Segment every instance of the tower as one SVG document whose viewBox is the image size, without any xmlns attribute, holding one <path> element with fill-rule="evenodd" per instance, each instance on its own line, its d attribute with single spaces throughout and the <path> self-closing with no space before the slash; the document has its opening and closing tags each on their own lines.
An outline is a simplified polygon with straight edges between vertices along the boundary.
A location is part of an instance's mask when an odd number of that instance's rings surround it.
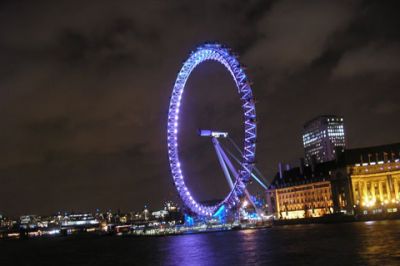
<svg viewBox="0 0 400 266">
<path fill-rule="evenodd" d="M 319 116 L 307 122 L 303 128 L 303 143 L 305 154 L 305 162 L 308 166 L 313 163 L 320 163 L 335 160 L 338 152 L 344 151 L 345 145 L 345 138 L 343 117 L 332 115 L 322 115 L 324 116 Z"/>
</svg>

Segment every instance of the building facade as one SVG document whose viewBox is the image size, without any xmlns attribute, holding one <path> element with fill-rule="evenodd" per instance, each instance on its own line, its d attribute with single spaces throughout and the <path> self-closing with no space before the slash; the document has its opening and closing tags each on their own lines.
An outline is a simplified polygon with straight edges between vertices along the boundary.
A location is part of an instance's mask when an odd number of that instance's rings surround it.
<svg viewBox="0 0 400 266">
<path fill-rule="evenodd" d="M 288 170 L 277 174 L 267 192 L 268 209 L 270 214 L 274 214 L 277 219 L 288 219 L 318 217 L 332 213 L 341 213 L 351 215 L 367 215 L 395 213 L 400 212 L 400 143 L 355 149 L 350 149 L 338 154 L 336 160 L 317 164 L 313 166 L 304 166 Z"/>
<path fill-rule="evenodd" d="M 348 167 L 348 171 L 351 177 L 351 181 L 354 206 L 365 213 L 378 213 L 383 212 L 386 210 L 390 212 L 397 212 L 397 208 L 400 201 L 400 163 L 399 159 L 392 161 L 382 161 L 357 164 Z"/>
<path fill-rule="evenodd" d="M 333 213 L 333 205 L 331 189 L 331 182 L 324 180 L 314 181 L 304 184 L 290 185 L 289 183 L 287 187 L 279 187 L 271 189 L 267 191 L 267 199 L 269 212 L 279 219 L 296 219 L 303 218 L 320 217 L 326 214 Z"/>
<path fill-rule="evenodd" d="M 306 123 L 303 128 L 303 143 L 305 154 L 305 162 L 307 166 L 313 163 L 321 163 L 334 160 L 336 159 L 336 153 L 339 151 L 344 151 L 345 143 L 344 122 L 342 117 L 331 115 L 323 115 L 325 116 L 320 116 Z"/>
</svg>

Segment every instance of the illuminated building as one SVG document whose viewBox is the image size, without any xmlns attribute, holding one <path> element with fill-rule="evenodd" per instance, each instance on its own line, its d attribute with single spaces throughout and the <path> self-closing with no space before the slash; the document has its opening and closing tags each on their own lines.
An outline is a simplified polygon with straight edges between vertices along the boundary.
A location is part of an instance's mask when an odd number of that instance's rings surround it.
<svg viewBox="0 0 400 266">
<path fill-rule="evenodd" d="M 150 212 L 148 208 L 147 209 L 147 204 L 146 206 L 145 204 L 144 209 L 142 213 L 143 216 L 145 221 L 149 220 L 150 218 Z"/>
<path fill-rule="evenodd" d="M 12 227 L 15 222 L 16 224 L 16 222 L 0 214 L 0 228 L 5 228 Z"/>
<path fill-rule="evenodd" d="M 99 225 L 99 221 L 91 214 L 87 213 L 83 214 L 71 214 L 64 217 L 64 219 L 61 224 L 63 228 L 64 227 L 76 227 L 83 226 L 81 227 L 88 226 L 95 226 Z"/>
<path fill-rule="evenodd" d="M 4 216 L 1 214 L 0 215 L 0 228 L 3 227 L 7 226 L 5 224 L 5 220 L 6 220 Z"/>
<path fill-rule="evenodd" d="M 284 171 L 280 170 L 267 191 L 268 210 L 270 214 L 274 214 L 277 219 L 286 219 L 316 217 L 331 213 L 341 213 L 349 215 L 358 214 L 373 214 L 397 212 L 400 208 L 400 143 L 346 150 L 333 161 L 316 164 L 312 166 L 303 166 Z"/>
<path fill-rule="evenodd" d="M 166 201 L 164 204 L 164 209 L 170 212 L 173 212 L 178 211 L 178 207 L 174 202 L 170 201 Z"/>
<path fill-rule="evenodd" d="M 332 189 L 329 179 L 323 177 L 323 172 L 321 176 L 316 178 L 306 177 L 300 168 L 293 168 L 284 172 L 283 175 L 277 175 L 267 191 L 267 203 L 269 213 L 274 215 L 277 219 L 292 219 L 303 218 L 320 217 L 326 214 L 333 213 Z M 325 169 L 328 169 L 325 164 Z M 305 170 L 311 170 L 310 168 Z"/>
<path fill-rule="evenodd" d="M 348 150 L 344 154 L 344 160 L 348 163 L 340 171 L 342 174 L 347 176 L 351 187 L 351 196 L 352 204 L 357 213 L 369 214 L 373 214 L 389 212 L 397 212 L 400 196 L 400 143 L 394 144 Z"/>
<path fill-rule="evenodd" d="M 323 115 L 325 116 L 320 116 L 306 123 L 303 129 L 303 144 L 305 152 L 305 161 L 307 165 L 314 163 L 320 163 L 330 161 L 336 159 L 336 153 L 339 151 L 344 151 L 345 143 L 344 123 L 342 117 L 331 115 Z"/>
<path fill-rule="evenodd" d="M 169 212 L 166 210 L 161 210 L 153 212 L 152 211 L 152 216 L 157 219 L 163 218 L 169 215 Z"/>
<path fill-rule="evenodd" d="M 351 175 L 351 179 L 355 205 L 359 206 L 363 209 L 379 209 L 383 206 L 393 204 L 398 204 L 400 199 L 400 163 L 398 158 L 394 161 L 380 161 L 361 164 L 357 164 L 353 167 L 349 167 L 349 171 Z"/>
<path fill-rule="evenodd" d="M 182 213 L 181 213 L 179 208 L 174 202 L 170 201 L 166 201 L 164 204 L 164 208 L 160 210 L 152 212 L 151 211 L 151 216 L 146 206 L 142 216 L 143 216 L 145 221 L 150 219 L 151 218 L 156 220 L 169 221 L 174 221 L 176 222 L 182 220 Z"/>
<path fill-rule="evenodd" d="M 400 199 L 399 195 L 400 187 L 400 165 L 399 161 L 400 157 L 400 143 L 347 150 L 339 157 L 338 166 L 332 173 L 332 182 L 337 181 L 342 182 L 341 187 L 350 188 L 346 195 L 339 193 L 338 201 L 344 199 L 342 195 L 346 196 L 343 206 L 340 206 L 339 210 L 343 210 L 344 205 L 347 212 L 352 207 L 356 213 L 369 214 L 374 214 L 388 211 L 392 211 L 392 207 L 396 205 Z"/>
<path fill-rule="evenodd" d="M 24 216 L 20 216 L 20 228 L 25 229 L 32 229 L 40 227 L 42 227 L 40 221 L 41 223 L 41 217 L 36 215 L 22 215 Z"/>
</svg>

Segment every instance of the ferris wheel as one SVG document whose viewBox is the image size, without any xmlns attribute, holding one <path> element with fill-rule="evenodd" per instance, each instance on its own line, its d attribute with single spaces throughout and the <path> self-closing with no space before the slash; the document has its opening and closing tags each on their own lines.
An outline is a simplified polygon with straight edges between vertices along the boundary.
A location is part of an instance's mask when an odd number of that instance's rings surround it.
<svg viewBox="0 0 400 266">
<path fill-rule="evenodd" d="M 175 186 L 183 202 L 190 210 L 198 215 L 203 216 L 211 217 L 223 210 L 230 209 L 238 204 L 242 196 L 248 193 L 246 187 L 250 180 L 255 162 L 256 140 L 257 129 L 255 103 L 250 83 L 236 56 L 234 56 L 228 48 L 216 43 L 208 43 L 199 46 L 193 51 L 183 65 L 177 76 L 173 89 L 169 107 L 167 129 L 167 139 L 169 162 L 172 175 Z M 224 66 L 229 72 L 234 80 L 241 102 L 243 114 L 243 120 L 239 122 L 244 126 L 244 133 L 243 148 L 241 151 L 241 157 L 238 161 L 240 166 L 236 169 L 230 161 L 227 155 L 219 144 L 218 138 L 225 138 L 229 135 L 225 132 L 217 132 L 209 130 L 202 130 L 199 135 L 211 137 L 225 175 L 228 180 L 231 189 L 227 196 L 220 202 L 216 205 L 210 206 L 202 204 L 195 200 L 185 183 L 186 177 L 182 171 L 181 163 L 179 157 L 179 126 L 180 108 L 186 83 L 192 71 L 200 64 L 209 60 L 216 61 Z M 232 179 L 229 172 L 233 174 Z"/>
</svg>

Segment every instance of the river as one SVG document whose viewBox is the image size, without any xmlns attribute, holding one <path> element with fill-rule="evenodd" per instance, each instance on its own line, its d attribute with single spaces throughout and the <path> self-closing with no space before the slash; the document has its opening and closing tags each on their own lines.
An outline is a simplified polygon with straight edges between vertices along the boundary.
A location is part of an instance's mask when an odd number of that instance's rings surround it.
<svg viewBox="0 0 400 266">
<path fill-rule="evenodd" d="M 261 230 L 236 231 L 164 237 L 149 237 L 85 236 L 63 237 L 47 239 L 9 240 L 0 241 L 0 265 L 151 265 L 321 265 L 325 266 L 334 265 L 400 265 L 400 220 L 395 221 L 359 222 L 352 223 L 280 226 Z"/>
</svg>

